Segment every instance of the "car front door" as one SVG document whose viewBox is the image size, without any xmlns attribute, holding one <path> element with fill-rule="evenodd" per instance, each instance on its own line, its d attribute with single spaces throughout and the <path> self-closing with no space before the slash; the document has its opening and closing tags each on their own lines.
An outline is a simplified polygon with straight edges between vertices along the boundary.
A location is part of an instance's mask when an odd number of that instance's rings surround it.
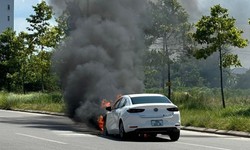
<svg viewBox="0 0 250 150">
<path fill-rule="evenodd" d="M 113 106 L 111 111 L 107 113 L 107 117 L 106 124 L 107 130 L 108 130 L 110 134 L 117 134 L 117 122 L 118 110 L 117 110 L 119 106 L 121 99 L 120 99 L 118 100 L 117 100 L 115 104 Z"/>
<path fill-rule="evenodd" d="M 125 98 L 121 98 L 119 101 L 119 102 L 116 106 L 113 113 L 114 120 L 115 124 L 114 127 L 114 131 L 117 135 L 119 132 L 119 124 L 121 116 L 122 108 L 123 107 L 124 107 L 125 102 Z"/>
</svg>

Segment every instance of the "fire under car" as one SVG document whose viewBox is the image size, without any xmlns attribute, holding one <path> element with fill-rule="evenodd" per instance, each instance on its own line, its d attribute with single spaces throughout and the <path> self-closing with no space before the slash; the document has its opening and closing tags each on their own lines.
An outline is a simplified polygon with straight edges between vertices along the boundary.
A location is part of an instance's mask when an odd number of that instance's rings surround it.
<svg viewBox="0 0 250 150">
<path fill-rule="evenodd" d="M 112 106 L 106 107 L 107 112 L 104 118 L 104 134 L 109 135 L 119 135 L 121 139 L 126 139 L 130 137 L 136 135 L 140 135 L 145 134 L 150 137 L 155 137 L 159 134 L 164 134 L 169 135 L 171 141 L 177 141 L 180 136 L 180 123 L 181 125 L 180 117 L 180 113 L 177 106 L 172 103 L 166 96 L 159 94 L 132 94 L 128 95 L 124 95 L 119 98 Z"/>
</svg>

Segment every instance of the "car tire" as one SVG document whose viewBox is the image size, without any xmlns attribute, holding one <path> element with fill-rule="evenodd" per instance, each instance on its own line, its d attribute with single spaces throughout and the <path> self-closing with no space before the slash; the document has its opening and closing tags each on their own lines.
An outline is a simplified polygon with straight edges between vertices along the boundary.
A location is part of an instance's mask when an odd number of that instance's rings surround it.
<svg viewBox="0 0 250 150">
<path fill-rule="evenodd" d="M 177 141 L 179 139 L 180 135 L 180 130 L 174 130 L 170 132 L 169 136 L 171 141 Z"/>
<path fill-rule="evenodd" d="M 106 125 L 104 125 L 103 134 L 105 136 L 109 136 L 109 134 L 107 130 Z"/>
<path fill-rule="evenodd" d="M 104 121 L 103 134 L 105 136 L 109 136 L 109 135 L 106 125 L 106 114 L 104 117 Z"/>
<path fill-rule="evenodd" d="M 127 138 L 127 134 L 124 129 L 124 124 L 123 126 L 122 120 L 119 124 L 119 135 L 122 140 L 125 140 Z"/>
</svg>

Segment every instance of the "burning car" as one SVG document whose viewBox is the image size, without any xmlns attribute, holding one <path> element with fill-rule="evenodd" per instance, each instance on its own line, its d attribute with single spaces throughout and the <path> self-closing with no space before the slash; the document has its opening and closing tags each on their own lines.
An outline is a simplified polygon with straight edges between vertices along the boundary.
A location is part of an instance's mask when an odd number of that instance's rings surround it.
<svg viewBox="0 0 250 150">
<path fill-rule="evenodd" d="M 103 126 L 104 130 L 104 134 L 108 135 L 110 134 L 119 135 L 121 139 L 125 139 L 132 135 L 138 135 L 145 134 L 151 137 L 155 137 L 159 134 L 166 134 L 170 136 L 171 141 L 177 141 L 180 136 L 180 113 L 177 106 L 172 103 L 166 96 L 159 94 L 131 94 L 129 95 L 122 95 L 112 106 L 106 107 L 107 112 L 104 118 L 104 122 Z"/>
</svg>

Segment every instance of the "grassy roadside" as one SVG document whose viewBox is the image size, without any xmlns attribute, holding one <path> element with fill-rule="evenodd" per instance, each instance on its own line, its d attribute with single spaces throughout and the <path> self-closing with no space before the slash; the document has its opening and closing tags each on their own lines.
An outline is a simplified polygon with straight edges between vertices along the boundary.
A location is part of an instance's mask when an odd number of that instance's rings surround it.
<svg viewBox="0 0 250 150">
<path fill-rule="evenodd" d="M 210 128 L 216 129 L 227 130 L 241 131 L 250 132 L 250 90 L 226 90 L 225 95 L 226 103 L 226 107 L 224 110 L 222 107 L 219 89 L 197 88 L 191 89 L 183 89 L 174 91 L 172 98 L 172 101 L 177 104 L 181 112 L 181 118 L 183 126 L 190 126 Z M 39 93 L 19 94 L 0 92 L 0 109 L 14 109 L 37 110 L 55 112 L 61 113 L 65 112 L 65 107 L 61 93 Z"/>
<path fill-rule="evenodd" d="M 5 109 L 9 110 L 14 109 L 35 110 L 48 111 L 61 113 L 65 111 L 65 108 L 61 93 L 38 93 L 20 94 L 8 93 L 4 92 L 0 92 L 0 109 Z"/>
<path fill-rule="evenodd" d="M 192 88 L 194 89 L 182 90 L 174 92 L 173 97 L 173 102 L 178 105 L 181 112 L 181 118 L 183 126 L 191 126 L 209 128 L 225 130 L 230 130 L 239 131 L 250 132 L 250 90 L 225 90 L 225 96 L 226 108 L 222 108 L 222 104 L 221 100 L 220 89 L 196 88 Z"/>
<path fill-rule="evenodd" d="M 250 106 L 249 108 L 245 107 L 241 108 L 237 107 L 229 107 L 225 109 L 201 110 L 197 110 L 181 109 L 181 113 L 182 125 L 185 126 L 191 126 L 209 128 L 225 130 L 242 131 L 246 132 L 250 132 Z"/>
</svg>

